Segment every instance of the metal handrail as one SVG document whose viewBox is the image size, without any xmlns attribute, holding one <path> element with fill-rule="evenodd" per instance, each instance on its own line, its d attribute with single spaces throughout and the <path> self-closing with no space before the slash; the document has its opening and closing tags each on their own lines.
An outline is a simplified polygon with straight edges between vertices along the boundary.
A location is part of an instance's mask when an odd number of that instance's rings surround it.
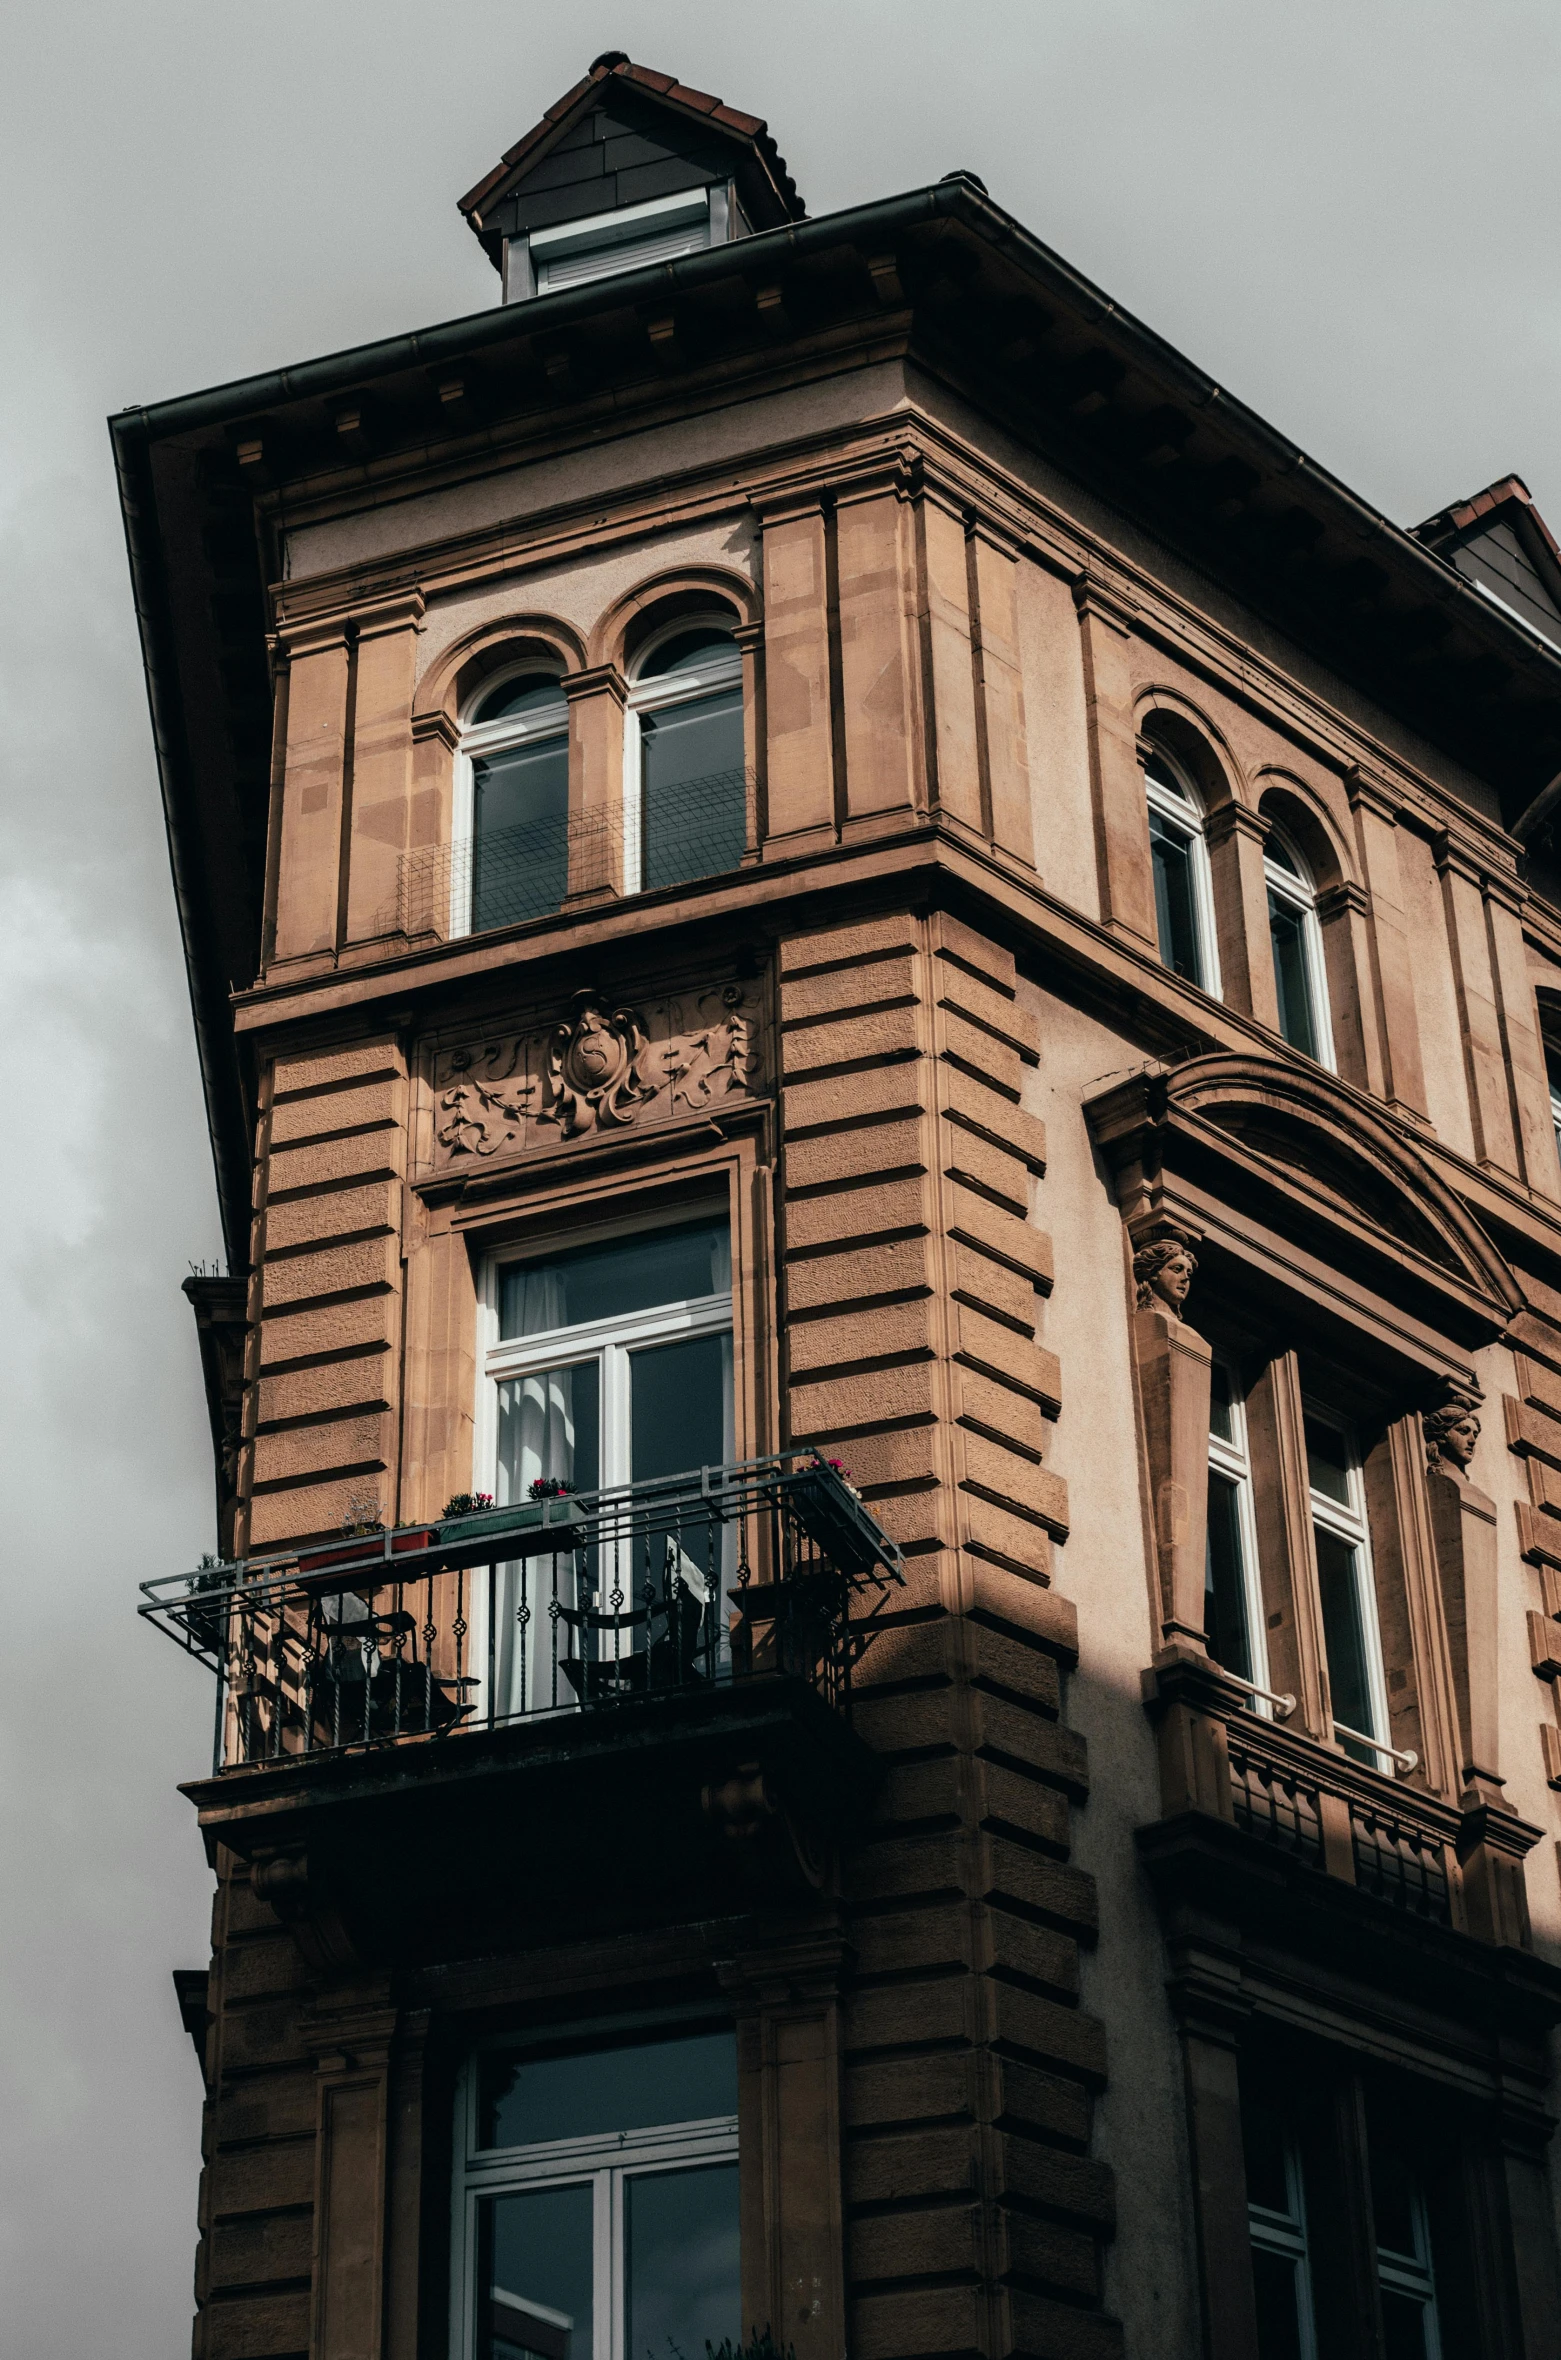
<svg viewBox="0 0 1561 2360">
<path fill-rule="evenodd" d="M 1378 1756 L 1390 1760 L 1407 1775 L 1418 1767 L 1419 1757 L 1414 1751 L 1397 1749 L 1335 1719 L 1332 1725 L 1336 1736 L 1351 1740 L 1369 1748 Z"/>
<path fill-rule="evenodd" d="M 1286 1721 L 1295 1710 L 1297 1699 L 1293 1694 L 1283 1694 L 1269 1689 L 1238 1675 L 1221 1665 L 1219 1669 L 1221 1676 L 1249 1695 L 1266 1700 L 1276 1706 L 1279 1720 Z"/>
</svg>

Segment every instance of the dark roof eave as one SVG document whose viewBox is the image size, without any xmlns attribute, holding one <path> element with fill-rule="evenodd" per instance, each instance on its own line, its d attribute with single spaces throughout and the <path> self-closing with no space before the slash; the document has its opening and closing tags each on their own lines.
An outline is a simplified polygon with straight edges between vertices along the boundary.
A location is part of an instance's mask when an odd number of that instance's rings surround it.
<svg viewBox="0 0 1561 2360">
<path fill-rule="evenodd" d="M 114 416 L 109 425 L 116 439 L 133 430 L 154 438 L 225 426 L 299 401 L 320 399 L 406 368 L 444 365 L 541 330 L 562 330 L 608 305 L 623 305 L 657 288 L 683 293 L 791 252 L 800 260 L 844 245 L 864 249 L 928 222 L 960 220 L 1028 274 L 1039 287 L 1158 382 L 1167 395 L 1206 422 L 1216 409 L 1234 449 L 1258 463 L 1266 475 L 1291 477 L 1298 499 L 1309 493 L 1311 504 L 1431 600 L 1446 604 L 1518 669 L 1542 672 L 1561 694 L 1561 651 L 1552 654 L 1482 597 L 1448 562 L 1368 503 L 1005 213 L 961 178 L 759 233 L 752 237 L 607 280 L 483 312 Z"/>
</svg>

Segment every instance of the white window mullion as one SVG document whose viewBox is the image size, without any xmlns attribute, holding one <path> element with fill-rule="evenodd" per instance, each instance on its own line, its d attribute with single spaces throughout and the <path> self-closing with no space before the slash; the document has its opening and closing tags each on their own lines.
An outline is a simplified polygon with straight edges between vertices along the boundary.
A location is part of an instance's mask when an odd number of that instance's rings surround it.
<svg viewBox="0 0 1561 2360">
<path fill-rule="evenodd" d="M 623 2176 L 621 2169 L 610 2169 L 598 2174 L 595 2195 L 595 2239 L 593 2285 L 594 2360 L 623 2360 L 625 2337 L 624 2269 Z"/>
</svg>

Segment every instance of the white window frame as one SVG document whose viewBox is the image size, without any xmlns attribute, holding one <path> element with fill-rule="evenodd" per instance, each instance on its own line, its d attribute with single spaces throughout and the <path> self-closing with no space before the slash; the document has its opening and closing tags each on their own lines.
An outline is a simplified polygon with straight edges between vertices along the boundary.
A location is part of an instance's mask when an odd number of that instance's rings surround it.
<svg viewBox="0 0 1561 2360">
<path fill-rule="evenodd" d="M 1266 887 L 1301 917 L 1302 949 L 1317 1041 L 1316 1062 L 1331 1073 L 1337 1070 L 1320 923 L 1316 910 L 1316 887 L 1309 867 L 1289 832 L 1271 825 L 1269 842 L 1277 838 L 1295 865 L 1293 872 L 1268 858 L 1266 846 L 1264 868 Z"/>
<path fill-rule="evenodd" d="M 1254 2251 L 1265 2251 L 1292 2261 L 1296 2271 L 1298 2336 L 1301 2360 L 1318 2360 L 1311 2281 L 1310 2250 L 1303 2178 L 1298 2145 L 1288 2121 L 1283 2126 L 1285 2175 L 1288 2209 L 1283 2215 L 1248 2200 L 1249 2238 Z"/>
<path fill-rule="evenodd" d="M 1343 1505 L 1308 1484 L 1308 1507 L 1313 1521 L 1353 1548 L 1357 1594 L 1374 1728 L 1359 1732 L 1333 1719 L 1332 1730 L 1336 1743 L 1342 1726 L 1354 1739 L 1376 1749 L 1376 1761 L 1392 1777 L 1401 1758 L 1389 1741 L 1388 1704 L 1363 1473 L 1353 1428 L 1308 1398 L 1303 1404 L 1303 1414 L 1341 1437 L 1344 1447 L 1349 1504 Z M 1332 1671 L 1329 1675 L 1331 1700 Z"/>
<path fill-rule="evenodd" d="M 1258 1553 L 1254 1490 L 1244 1395 L 1234 1363 L 1217 1358 L 1228 1384 L 1233 1439 L 1228 1442 L 1214 1433 L 1211 1415 L 1209 1442 L 1209 1470 L 1230 1482 L 1236 1491 L 1238 1536 L 1242 1565 L 1242 1579 L 1251 1661 L 1250 1680 L 1254 1690 L 1267 1690 L 1270 1676 Z M 1250 1708 L 1264 1718 L 1273 1718 L 1273 1706 L 1267 1694 L 1254 1694 Z"/>
<path fill-rule="evenodd" d="M 475 761 L 529 742 L 568 735 L 568 708 L 565 704 L 562 733 L 556 716 L 550 721 L 528 716 L 506 716 L 475 726 L 463 714 L 454 766 L 450 882 L 449 933 L 451 940 L 468 936 L 472 931 L 473 880 L 476 854 L 475 815 Z M 558 681 L 561 694 L 563 675 L 533 661 L 520 660 L 484 680 L 467 701 L 466 713 L 476 709 L 504 683 L 524 678 Z"/>
<path fill-rule="evenodd" d="M 1440 2360 L 1441 2344 L 1428 2215 L 1423 2188 L 1416 2177 L 1410 2185 L 1410 2202 L 1415 2248 L 1413 2255 L 1405 2255 L 1376 2241 L 1375 2258 L 1380 2291 L 1405 2297 L 1420 2304 L 1425 2338 L 1425 2360 Z"/>
<path fill-rule="evenodd" d="M 468 2059 L 457 2094 L 453 2241 L 451 2351 L 463 2360 L 477 2360 L 480 2294 L 477 2285 L 479 2200 L 523 2189 L 591 2185 L 593 2192 L 593 2360 L 631 2360 L 627 2351 L 625 2182 L 630 2178 L 694 2167 L 738 2163 L 738 2117 L 733 2115 L 498 2150 L 477 2148 L 479 2052 Z"/>
<path fill-rule="evenodd" d="M 1205 972 L 1204 982 L 1195 986 L 1217 1000 L 1223 997 L 1218 956 L 1211 869 L 1206 838 L 1206 811 L 1202 796 L 1178 763 L 1157 745 L 1145 759 L 1141 771 L 1148 806 L 1171 824 L 1191 847 L 1190 867 L 1194 925 Z M 1151 775 L 1151 767 L 1164 771 L 1175 786 L 1169 787 Z"/>
<path fill-rule="evenodd" d="M 642 718 L 735 686 L 740 690 L 743 683 L 743 653 L 733 640 L 729 648 L 710 651 L 695 670 L 646 680 L 642 670 L 661 646 L 691 631 L 705 628 L 736 629 L 729 614 L 723 611 L 683 615 L 656 632 L 637 656 L 629 691 L 624 734 L 623 796 L 623 889 L 626 894 L 642 891 Z M 747 754 L 745 714 L 743 764 L 746 779 Z"/>
<path fill-rule="evenodd" d="M 1558 1159 L 1561 1163 L 1561 1060 L 1546 1044 L 1546 1063 L 1549 1106 Z"/>
</svg>

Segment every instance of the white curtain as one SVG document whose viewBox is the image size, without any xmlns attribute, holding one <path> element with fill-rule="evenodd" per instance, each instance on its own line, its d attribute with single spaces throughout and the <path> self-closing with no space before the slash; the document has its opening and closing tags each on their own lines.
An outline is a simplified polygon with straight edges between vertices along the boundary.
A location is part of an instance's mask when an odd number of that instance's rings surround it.
<svg viewBox="0 0 1561 2360">
<path fill-rule="evenodd" d="M 533 1481 L 544 1477 L 578 1486 L 582 1473 L 588 1485 L 597 1480 L 595 1466 L 576 1471 L 576 1398 L 594 1395 L 599 1377 L 595 1362 L 587 1362 L 509 1380 L 500 1384 L 496 1504 L 526 1503 Z M 500 1566 L 493 1586 L 496 1617 L 493 1711 L 499 1718 L 570 1700 L 566 1685 L 554 1699 L 551 1657 L 553 1626 L 548 1610 L 555 1595 L 563 1606 L 576 1604 L 574 1558 L 534 1557 Z"/>
</svg>

